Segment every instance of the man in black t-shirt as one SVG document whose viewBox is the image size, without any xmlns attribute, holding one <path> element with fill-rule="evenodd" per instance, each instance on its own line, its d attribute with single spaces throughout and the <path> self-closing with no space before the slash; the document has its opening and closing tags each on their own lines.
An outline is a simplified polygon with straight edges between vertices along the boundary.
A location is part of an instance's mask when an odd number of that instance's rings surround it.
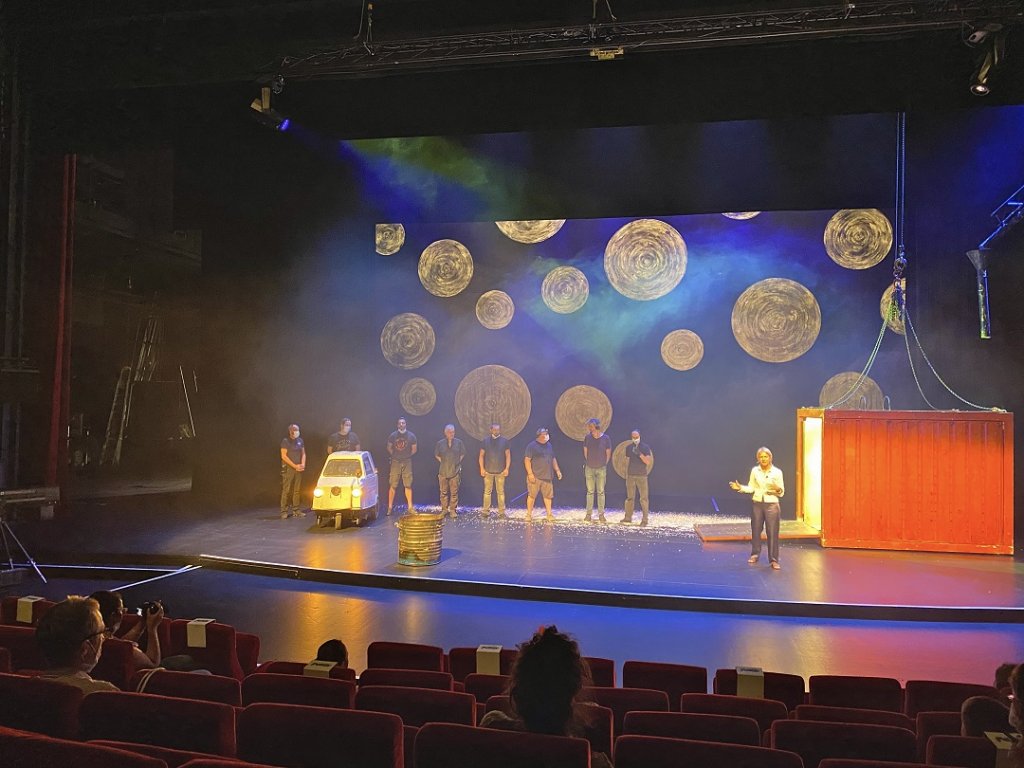
<svg viewBox="0 0 1024 768">
<path fill-rule="evenodd" d="M 641 441 L 639 430 L 633 430 L 631 434 L 631 443 L 626 449 L 626 454 L 628 458 L 628 465 L 626 477 L 626 498 L 624 512 L 624 518 L 619 522 L 630 525 L 634 508 L 634 495 L 639 494 L 642 516 L 641 526 L 646 526 L 648 522 L 649 507 L 648 484 L 648 474 L 653 458 L 653 454 L 649 445 Z"/>
<path fill-rule="evenodd" d="M 531 522 L 535 498 L 538 492 L 541 494 L 546 511 L 546 518 L 549 523 L 553 520 L 552 507 L 554 477 L 563 478 L 549 441 L 549 430 L 543 427 L 538 429 L 536 438 L 527 448 L 524 459 L 528 485 L 526 504 L 526 521 Z"/>
<path fill-rule="evenodd" d="M 305 513 L 299 509 L 301 482 L 306 460 L 306 453 L 303 440 L 300 436 L 300 430 L 297 424 L 291 424 L 288 429 L 288 436 L 281 441 L 280 449 L 282 488 L 280 502 L 280 516 L 282 520 L 288 518 L 290 514 L 301 518 Z"/>
<path fill-rule="evenodd" d="M 359 436 L 352 431 L 352 423 L 350 418 L 346 417 L 341 420 L 339 432 L 331 434 L 328 440 L 328 453 L 339 451 L 359 451 L 361 446 Z"/>
<path fill-rule="evenodd" d="M 490 434 L 484 439 L 479 454 L 479 467 L 484 486 L 483 494 L 482 517 L 487 518 L 490 514 L 492 487 L 496 490 L 498 510 L 498 516 L 503 519 L 507 518 L 505 511 L 505 480 L 508 476 L 510 465 L 510 449 L 508 439 L 500 434 L 501 425 L 493 422 L 490 426 Z"/>
<path fill-rule="evenodd" d="M 398 429 L 390 434 L 387 443 L 387 450 L 391 460 L 391 466 L 389 476 L 389 489 L 387 515 L 391 515 L 395 493 L 399 481 L 403 482 L 407 504 L 407 513 L 413 513 L 412 498 L 412 485 L 413 481 L 412 464 L 412 457 L 417 451 L 417 442 L 415 434 L 407 429 L 407 423 L 405 418 L 399 418 L 397 424 Z"/>
<path fill-rule="evenodd" d="M 583 446 L 586 493 L 585 522 L 591 522 L 594 503 L 596 497 L 599 519 L 600 523 L 606 523 L 605 512 L 605 492 L 607 473 L 607 466 L 611 457 L 611 440 L 600 428 L 600 422 L 596 417 L 587 421 L 588 433 L 584 438 Z"/>
</svg>

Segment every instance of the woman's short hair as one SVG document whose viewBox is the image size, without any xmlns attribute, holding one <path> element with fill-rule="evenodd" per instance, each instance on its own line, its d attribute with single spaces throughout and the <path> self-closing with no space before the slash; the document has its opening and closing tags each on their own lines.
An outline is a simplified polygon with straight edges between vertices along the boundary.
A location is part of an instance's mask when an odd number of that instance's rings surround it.
<svg viewBox="0 0 1024 768">
<path fill-rule="evenodd" d="M 343 667 L 348 667 L 348 652 L 344 643 L 339 639 L 332 639 L 322 643 L 317 652 L 316 660 L 321 661 L 332 661 Z"/>
<path fill-rule="evenodd" d="M 98 603 L 95 599 L 71 596 L 51 607 L 40 619 L 36 631 L 37 644 L 50 667 L 60 667 L 71 666 L 76 663 L 81 644 L 99 629 L 104 627 Z"/>
<path fill-rule="evenodd" d="M 560 632 L 553 625 L 539 629 L 528 642 L 519 645 L 519 653 L 511 671 L 509 688 L 512 707 L 528 732 L 565 735 L 574 723 L 574 706 L 584 687 L 592 683 L 589 667 L 581 655 L 577 642 L 568 635 Z"/>
</svg>

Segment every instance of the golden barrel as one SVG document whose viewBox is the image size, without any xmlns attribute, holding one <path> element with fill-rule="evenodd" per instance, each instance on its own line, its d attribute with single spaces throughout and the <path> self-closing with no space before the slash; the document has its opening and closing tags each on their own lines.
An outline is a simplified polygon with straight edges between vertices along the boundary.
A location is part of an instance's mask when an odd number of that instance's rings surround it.
<svg viewBox="0 0 1024 768">
<path fill-rule="evenodd" d="M 399 529 L 399 563 L 403 565 L 416 566 L 436 565 L 440 561 L 442 546 L 442 514 L 407 514 L 399 519 L 396 523 Z"/>
</svg>

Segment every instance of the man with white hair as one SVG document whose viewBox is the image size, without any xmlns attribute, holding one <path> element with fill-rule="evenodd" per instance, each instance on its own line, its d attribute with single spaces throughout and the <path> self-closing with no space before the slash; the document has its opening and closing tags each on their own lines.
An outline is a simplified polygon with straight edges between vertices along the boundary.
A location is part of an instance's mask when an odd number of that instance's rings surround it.
<svg viewBox="0 0 1024 768">
<path fill-rule="evenodd" d="M 466 452 L 464 442 L 460 439 L 455 437 L 455 428 L 453 424 L 447 424 L 444 428 L 444 437 L 436 443 L 434 454 L 439 463 L 438 474 L 440 493 L 441 515 L 449 514 L 451 519 L 455 519 L 457 515 L 458 495 L 461 476 L 461 464 Z"/>
<path fill-rule="evenodd" d="M 92 599 L 72 596 L 50 608 L 40 619 L 36 629 L 36 640 L 49 668 L 40 677 L 80 688 L 86 693 L 101 691 L 119 691 L 111 682 L 93 679 L 89 674 L 99 661 L 105 636 L 105 626 L 97 601 Z"/>
</svg>

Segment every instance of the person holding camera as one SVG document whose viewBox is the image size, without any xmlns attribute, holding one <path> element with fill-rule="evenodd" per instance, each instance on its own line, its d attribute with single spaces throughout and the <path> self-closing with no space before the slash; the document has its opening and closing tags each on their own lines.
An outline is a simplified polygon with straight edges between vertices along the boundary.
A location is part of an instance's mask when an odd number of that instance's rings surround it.
<svg viewBox="0 0 1024 768">
<path fill-rule="evenodd" d="M 131 642 L 133 646 L 133 662 L 136 671 L 161 666 L 162 656 L 158 628 L 164 616 L 163 606 L 158 602 L 144 603 L 142 620 L 136 623 L 122 635 L 118 635 L 126 609 L 120 593 L 101 589 L 91 594 L 90 598 L 98 603 L 104 626 L 105 637 L 118 639 Z M 140 648 L 140 640 L 145 632 L 145 649 Z"/>
<path fill-rule="evenodd" d="M 625 480 L 626 488 L 626 498 L 624 508 L 624 517 L 619 523 L 631 525 L 634 508 L 634 497 L 638 494 L 642 513 L 641 526 L 646 526 L 648 522 L 649 511 L 648 472 L 653 459 L 653 454 L 649 445 L 641 440 L 640 432 L 634 428 L 631 434 L 631 443 L 626 449 L 628 464 Z"/>
</svg>

